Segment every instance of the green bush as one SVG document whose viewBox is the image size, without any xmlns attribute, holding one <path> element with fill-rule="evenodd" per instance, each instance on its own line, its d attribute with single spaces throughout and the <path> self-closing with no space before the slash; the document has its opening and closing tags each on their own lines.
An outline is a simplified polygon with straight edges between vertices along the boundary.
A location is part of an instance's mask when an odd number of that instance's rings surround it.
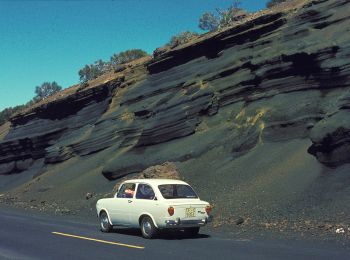
<svg viewBox="0 0 350 260">
<path fill-rule="evenodd" d="M 237 5 L 235 5 L 225 10 L 218 10 L 218 12 L 220 15 L 219 29 L 220 28 L 224 28 L 233 24 L 241 20 L 247 16 L 248 15 L 247 11 L 244 10 L 240 8 L 239 9 Z"/>
<path fill-rule="evenodd" d="M 220 19 L 214 14 L 209 12 L 205 12 L 200 18 L 199 23 L 199 28 L 203 30 L 212 31 L 216 31 L 218 28 L 220 23 Z"/>
<path fill-rule="evenodd" d="M 102 73 L 103 73 L 109 70 L 110 66 L 109 62 L 106 62 L 101 59 L 100 59 L 96 61 L 94 61 L 96 62 L 92 65 L 96 67 L 96 69 Z"/>
<path fill-rule="evenodd" d="M 14 108 L 10 107 L 11 108 L 5 108 L 4 110 L 0 111 L 0 125 L 1 125 L 7 121 L 8 121 L 8 120 L 14 112 L 13 111 Z"/>
<path fill-rule="evenodd" d="M 186 31 L 185 32 L 181 32 L 181 33 L 177 35 L 172 37 L 167 45 L 167 46 L 172 47 L 172 48 L 182 44 L 186 43 L 195 38 L 199 36 L 199 34 L 194 32 Z"/>
<path fill-rule="evenodd" d="M 78 73 L 80 78 L 80 81 L 84 83 L 90 80 L 94 79 L 103 74 L 104 70 L 103 68 L 102 70 L 100 64 L 95 64 L 98 62 L 98 61 L 94 64 L 86 65 L 85 64 L 84 68 L 80 69 Z"/>
<path fill-rule="evenodd" d="M 110 58 L 110 64 L 113 68 L 116 67 L 121 64 L 127 63 L 140 58 L 147 56 L 148 54 L 144 51 L 140 49 L 133 49 L 129 50 L 115 54 Z"/>
<path fill-rule="evenodd" d="M 1 125 L 7 121 L 15 114 L 34 104 L 35 103 L 34 99 L 32 100 L 31 100 L 24 105 L 20 105 L 13 107 L 5 108 L 4 110 L 0 111 L 0 125 Z"/>
<path fill-rule="evenodd" d="M 41 86 L 37 86 L 35 89 L 35 94 L 37 95 L 33 98 L 36 99 L 40 99 L 38 100 L 44 99 L 62 90 L 62 87 L 57 84 L 57 82 L 53 81 L 52 83 L 48 82 L 44 82 Z"/>
<path fill-rule="evenodd" d="M 61 90 L 63 88 L 62 87 L 58 85 L 54 80 L 52 83 L 48 82 L 44 82 L 41 86 L 37 86 L 35 89 L 36 96 L 25 104 L 23 105 L 19 105 L 14 107 L 10 107 L 6 108 L 1 111 L 0 112 L 0 125 L 1 125 L 7 121 L 13 116 L 17 113 L 28 108 L 37 102 Z"/>
<path fill-rule="evenodd" d="M 90 80 L 94 79 L 105 73 L 105 72 L 116 68 L 121 64 L 129 62 L 134 60 L 148 55 L 146 52 L 140 49 L 132 49 L 126 51 L 115 54 L 110 58 L 110 62 L 106 62 L 100 59 L 89 65 L 86 65 L 81 69 L 78 72 L 81 83 L 85 83 Z M 82 84 L 81 86 L 82 88 L 87 85 L 86 84 Z"/>
<path fill-rule="evenodd" d="M 248 13 L 243 9 L 239 8 L 241 2 L 236 0 L 228 9 L 224 10 L 216 9 L 216 14 L 208 12 L 206 12 L 200 17 L 199 24 L 199 28 L 203 30 L 214 31 L 231 25 L 241 20 L 246 17 Z"/>
</svg>

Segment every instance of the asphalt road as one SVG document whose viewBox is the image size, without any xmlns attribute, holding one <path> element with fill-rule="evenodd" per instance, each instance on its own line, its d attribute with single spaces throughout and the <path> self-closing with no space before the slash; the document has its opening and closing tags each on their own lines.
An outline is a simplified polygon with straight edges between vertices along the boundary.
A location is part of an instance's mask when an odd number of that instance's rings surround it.
<svg viewBox="0 0 350 260">
<path fill-rule="evenodd" d="M 188 238 L 176 233 L 164 234 L 153 240 L 142 239 L 138 230 L 118 230 L 108 234 L 100 232 L 98 224 L 85 223 L 58 217 L 38 216 L 24 212 L 8 210 L 0 210 L 0 259 L 124 259 L 163 259 L 216 259 L 308 259 L 333 259 L 350 259 L 350 250 L 332 245 L 318 245 L 307 243 L 303 241 L 256 241 L 222 238 L 217 235 L 201 233 L 197 238 Z"/>
</svg>

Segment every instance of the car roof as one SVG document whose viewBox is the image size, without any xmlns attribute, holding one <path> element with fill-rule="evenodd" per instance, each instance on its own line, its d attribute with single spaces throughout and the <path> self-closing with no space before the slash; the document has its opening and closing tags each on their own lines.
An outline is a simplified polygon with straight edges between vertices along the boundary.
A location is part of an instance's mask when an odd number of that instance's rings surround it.
<svg viewBox="0 0 350 260">
<path fill-rule="evenodd" d="M 152 185 L 172 184 L 184 184 L 189 185 L 185 182 L 180 180 L 170 179 L 132 179 L 124 182 L 125 183 L 146 183 Z"/>
</svg>

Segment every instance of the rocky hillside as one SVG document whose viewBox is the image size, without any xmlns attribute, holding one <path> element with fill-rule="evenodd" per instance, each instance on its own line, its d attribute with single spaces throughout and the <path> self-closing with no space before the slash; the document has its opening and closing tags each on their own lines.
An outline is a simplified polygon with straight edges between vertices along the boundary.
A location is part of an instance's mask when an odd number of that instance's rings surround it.
<svg viewBox="0 0 350 260">
<path fill-rule="evenodd" d="M 350 2 L 346 0 L 314 0 L 293 11 L 268 13 L 239 25 L 213 35 L 208 35 L 197 41 L 161 54 L 147 62 L 124 69 L 111 78 L 93 87 L 73 92 L 13 117 L 10 123 L 0 128 L 0 189 L 7 197 L 7 202 L 28 203 L 42 209 L 44 204 L 53 210 L 64 207 L 75 212 L 86 206 L 85 196 L 87 192 L 94 194 L 96 198 L 111 191 L 115 183 L 122 177 L 135 175 L 149 167 L 169 161 L 175 163 L 183 178 L 195 186 L 201 197 L 214 203 L 219 214 L 216 225 L 233 222 L 240 215 L 248 223 L 269 226 L 273 222 L 290 227 L 294 222 L 313 223 L 331 222 L 335 225 L 350 225 L 350 164 Z"/>
</svg>

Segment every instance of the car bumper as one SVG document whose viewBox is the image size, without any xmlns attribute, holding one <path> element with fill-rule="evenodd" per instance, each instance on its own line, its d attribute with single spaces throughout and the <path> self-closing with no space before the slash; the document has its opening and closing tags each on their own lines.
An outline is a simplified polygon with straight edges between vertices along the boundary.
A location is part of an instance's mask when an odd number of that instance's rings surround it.
<svg viewBox="0 0 350 260">
<path fill-rule="evenodd" d="M 177 218 L 174 220 L 166 220 L 165 223 L 165 227 L 168 228 L 175 227 L 173 228 L 186 227 L 197 227 L 204 226 L 208 223 L 212 221 L 213 217 L 211 216 L 209 216 L 202 219 L 190 220 L 183 220 L 179 218 Z"/>
</svg>

